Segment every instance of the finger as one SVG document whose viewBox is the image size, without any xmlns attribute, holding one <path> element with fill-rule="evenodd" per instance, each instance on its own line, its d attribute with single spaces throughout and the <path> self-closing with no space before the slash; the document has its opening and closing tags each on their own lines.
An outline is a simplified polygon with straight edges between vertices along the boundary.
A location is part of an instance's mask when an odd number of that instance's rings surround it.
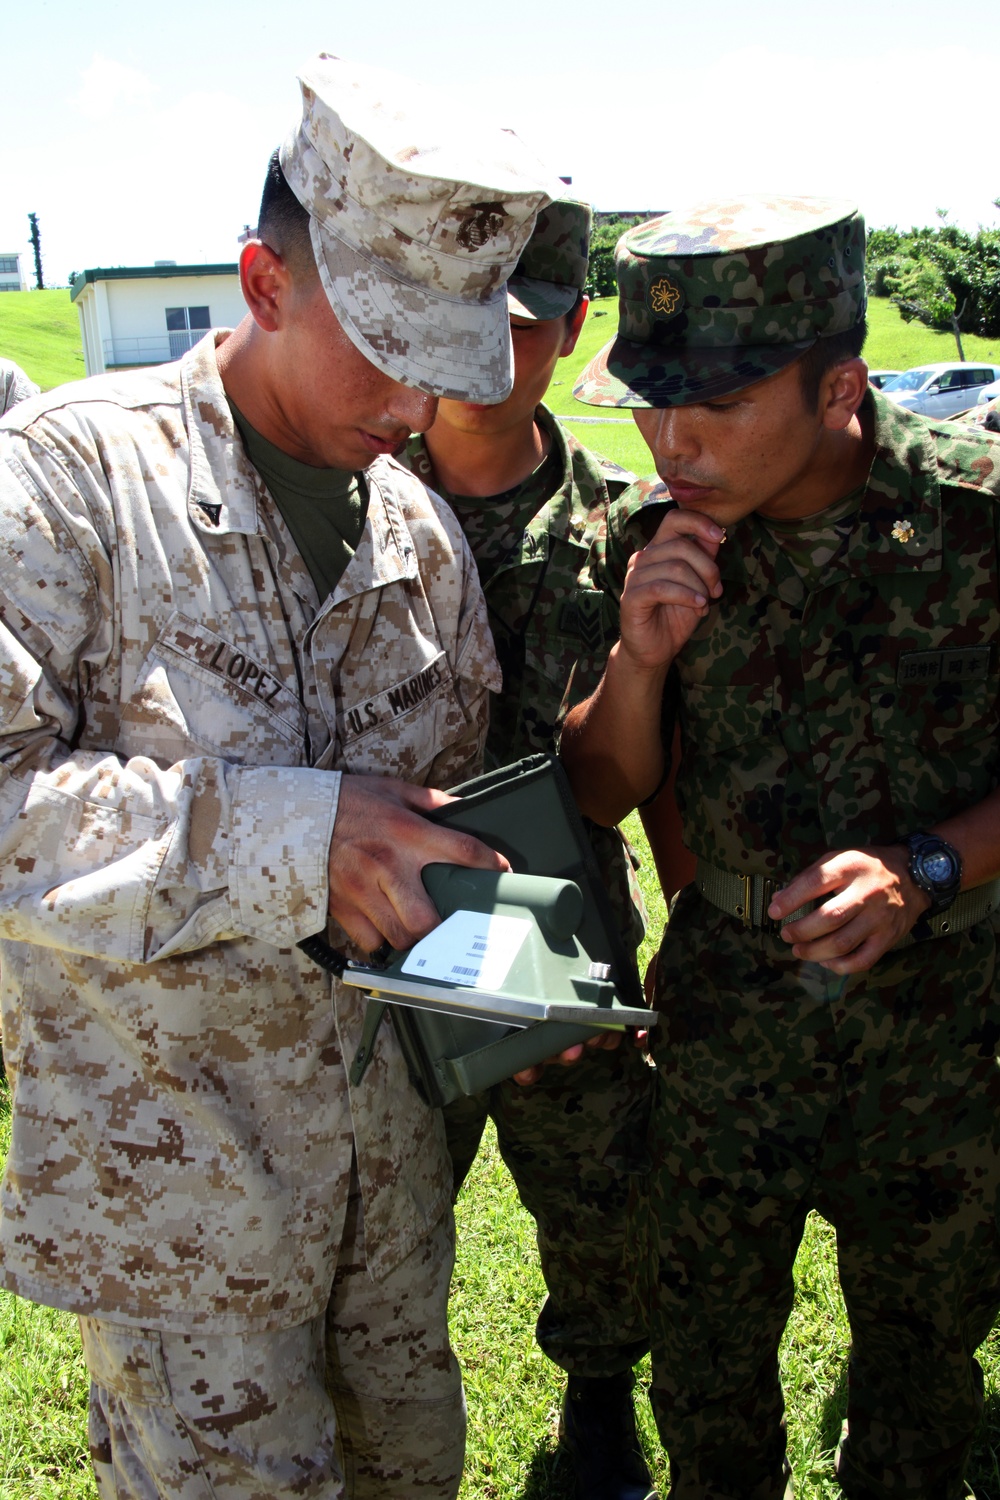
<svg viewBox="0 0 1000 1500">
<path fill-rule="evenodd" d="M 709 517 L 697 511 L 676 507 L 668 510 L 653 536 L 652 544 L 683 534 L 698 538 L 700 544 L 710 549 L 713 556 L 726 537 L 725 529 L 721 527 Z"/>
<path fill-rule="evenodd" d="M 335 919 L 350 940 L 366 953 L 376 952 L 386 940 L 385 935 L 376 928 L 363 911 L 357 908 L 342 907 L 336 911 Z"/>
<path fill-rule="evenodd" d="M 626 580 L 626 589 L 656 576 L 677 576 L 680 569 L 693 574 L 709 593 L 721 592 L 721 579 L 718 567 L 712 557 L 704 552 L 702 548 L 691 541 L 677 539 L 668 545 L 658 546 L 651 544 L 631 561 L 631 570 Z"/>
<path fill-rule="evenodd" d="M 512 1075 L 513 1081 L 523 1086 L 536 1082 L 540 1079 L 546 1067 L 555 1065 L 565 1067 L 572 1066 L 579 1062 L 586 1050 L 617 1050 L 621 1044 L 624 1034 L 621 1030 L 602 1029 L 596 1032 L 583 1043 L 574 1044 L 560 1052 L 549 1057 L 544 1062 L 522 1070 Z"/>
<path fill-rule="evenodd" d="M 409 948 L 441 923 L 440 914 L 420 881 L 388 878 L 384 870 L 378 873 L 359 900 L 338 906 L 335 916 L 348 933 L 370 952 L 385 940 L 396 950 Z M 367 942 L 365 935 L 366 926 L 378 934 L 376 942 Z M 355 927 L 353 933 L 348 925 Z"/>
<path fill-rule="evenodd" d="M 424 823 L 422 829 L 421 864 L 438 863 L 448 863 L 500 873 L 511 870 L 510 861 L 498 851 L 469 833 L 433 823 Z"/>
<path fill-rule="evenodd" d="M 849 954 L 841 958 L 821 961 L 821 966 L 834 973 L 842 975 L 865 972 L 873 966 L 893 945 L 894 938 L 882 932 L 875 932 L 863 943 Z"/>
<path fill-rule="evenodd" d="M 520 1071 L 512 1075 L 514 1081 L 522 1086 L 536 1082 L 541 1078 L 546 1067 L 551 1065 L 570 1066 L 578 1062 L 584 1053 L 584 1043 L 577 1043 L 549 1057 L 542 1062 Z"/>
<path fill-rule="evenodd" d="M 587 1050 L 603 1050 L 614 1051 L 620 1047 L 624 1034 L 624 1030 L 610 1029 L 603 1029 L 595 1032 L 592 1037 L 587 1039 L 585 1046 Z"/>
<path fill-rule="evenodd" d="M 622 609 L 623 631 L 631 624 L 635 629 L 648 620 L 654 619 L 660 607 L 665 606 L 691 610 L 699 615 L 706 615 L 710 601 L 709 594 L 693 573 L 686 580 L 682 578 L 662 578 L 641 586 L 628 600 L 622 599 Z"/>
<path fill-rule="evenodd" d="M 853 876 L 852 868 L 844 861 L 836 859 L 819 861 L 798 874 L 785 886 L 773 896 L 768 908 L 768 915 L 777 921 L 811 901 L 815 901 L 841 889 Z"/>
<path fill-rule="evenodd" d="M 782 939 L 791 943 L 803 943 L 817 940 L 840 929 L 860 916 L 863 910 L 863 902 L 851 895 L 849 891 L 839 891 L 827 901 L 794 922 L 785 924 L 781 930 Z"/>
<path fill-rule="evenodd" d="M 876 929 L 869 918 L 863 914 L 855 919 L 846 923 L 811 940 L 792 942 L 792 952 L 795 957 L 804 961 L 814 962 L 837 961 L 853 953 L 867 941 Z"/>
</svg>

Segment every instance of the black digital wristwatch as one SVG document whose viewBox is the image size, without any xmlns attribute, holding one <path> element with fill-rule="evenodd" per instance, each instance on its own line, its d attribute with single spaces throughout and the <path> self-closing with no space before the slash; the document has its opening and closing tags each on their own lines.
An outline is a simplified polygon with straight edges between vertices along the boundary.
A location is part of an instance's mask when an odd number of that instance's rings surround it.
<svg viewBox="0 0 1000 1500">
<path fill-rule="evenodd" d="M 909 875 L 916 885 L 931 897 L 931 905 L 925 916 L 930 917 L 942 912 L 951 906 L 959 892 L 962 875 L 962 859 L 957 849 L 941 837 L 923 832 L 914 832 L 899 841 L 909 849 Z"/>
</svg>

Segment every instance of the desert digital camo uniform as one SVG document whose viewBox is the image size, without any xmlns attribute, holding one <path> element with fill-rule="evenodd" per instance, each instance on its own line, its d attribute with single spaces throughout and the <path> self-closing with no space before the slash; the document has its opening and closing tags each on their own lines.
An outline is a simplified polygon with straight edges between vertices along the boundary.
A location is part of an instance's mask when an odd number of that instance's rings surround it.
<svg viewBox="0 0 1000 1500">
<path fill-rule="evenodd" d="M 792 1263 L 806 1210 L 815 1206 L 836 1225 L 842 1286 L 852 1322 L 848 1437 L 837 1470 L 846 1492 L 952 1497 L 964 1492 L 957 1475 L 982 1402 L 981 1377 L 972 1356 L 1000 1305 L 997 1043 L 1000 1031 L 996 912 L 964 932 L 900 945 L 864 974 L 841 977 L 793 957 L 788 944 L 717 910 L 691 884 L 682 892 L 665 933 L 657 970 L 659 1090 L 652 1134 L 651 1240 L 645 1287 L 653 1315 L 654 1408 L 672 1463 L 672 1496 L 780 1496 L 784 1442 L 775 1351 L 792 1302 Z M 1000 443 L 915 417 L 873 393 L 877 453 L 858 509 L 821 538 L 804 536 L 819 576 L 809 589 L 766 524 L 754 515 L 731 527 L 718 557 L 725 592 L 676 658 L 683 755 L 676 786 L 688 845 L 718 868 L 787 879 L 827 851 L 886 843 L 977 803 L 1000 783 L 998 536 L 1000 529 Z M 627 492 L 611 517 L 605 558 L 594 577 L 620 592 L 627 555 L 650 534 L 667 492 L 647 483 Z M 895 1393 L 881 1383 L 886 1370 L 902 1373 Z"/>
<path fill-rule="evenodd" d="M 23 370 L 14 362 L 0 358 L 0 415 L 15 405 L 31 396 L 39 394 L 40 387 L 29 378 Z"/>
<path fill-rule="evenodd" d="M 525 1088 L 508 1081 L 475 1098 L 458 1100 L 444 1111 L 457 1191 L 474 1160 L 488 1115 L 495 1120 L 501 1152 L 526 1206 L 537 1222 L 540 1259 L 548 1293 L 538 1324 L 538 1341 L 546 1354 L 570 1373 L 603 1378 L 630 1369 L 648 1348 L 644 1317 L 633 1307 L 626 1264 L 625 1211 L 637 1140 L 641 1140 L 653 1074 L 628 1040 L 617 1052 L 595 1052 L 570 1069 L 548 1068 L 539 1083 Z M 628 472 L 585 449 L 542 405 L 535 418 L 551 440 L 549 458 L 522 484 L 494 501 L 484 500 L 467 535 L 478 566 L 503 674 L 503 691 L 491 695 L 487 766 L 506 765 L 525 755 L 554 751 L 565 712 L 595 689 L 618 631 L 617 604 L 592 586 L 587 563 L 610 504 L 632 481 Z M 618 832 L 592 827 L 595 848 L 631 953 L 642 936 L 642 920 L 631 895 L 629 862 Z M 424 440 L 413 437 L 405 455 L 412 469 L 432 488 L 440 489 Z M 572 701 L 565 696 L 575 666 Z"/>
<path fill-rule="evenodd" d="M 439 1119 L 412 1090 L 390 1028 L 382 1028 L 373 1064 L 356 1090 L 345 1079 L 360 1034 L 364 997 L 333 983 L 295 945 L 326 922 L 328 856 L 342 771 L 389 774 L 419 783 L 448 784 L 476 771 L 485 729 L 487 689 L 499 682 L 474 568 L 454 518 L 390 459 L 371 465 L 369 519 L 356 555 L 324 606 L 235 434 L 209 336 L 177 365 L 74 384 L 2 423 L 2 737 L 0 915 L 4 1054 L 14 1102 L 13 1136 L 2 1191 L 0 1283 L 26 1297 L 144 1328 L 230 1333 L 289 1327 L 323 1313 L 330 1293 L 356 1150 L 368 1270 L 377 1280 L 396 1268 L 448 1210 L 451 1178 Z"/>
</svg>

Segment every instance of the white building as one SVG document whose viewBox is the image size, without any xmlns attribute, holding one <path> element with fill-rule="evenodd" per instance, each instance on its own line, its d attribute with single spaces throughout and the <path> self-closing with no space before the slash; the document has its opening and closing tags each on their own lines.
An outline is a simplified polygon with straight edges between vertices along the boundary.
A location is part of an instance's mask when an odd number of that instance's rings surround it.
<svg viewBox="0 0 1000 1500">
<path fill-rule="evenodd" d="M 109 369 L 162 363 L 177 358 L 195 344 L 209 327 L 234 327 L 246 313 L 236 263 L 195 266 L 160 261 L 149 267 L 93 268 L 77 273 L 71 284 L 71 297 L 78 310 L 87 376 Z"/>
<path fill-rule="evenodd" d="M 13 291 L 23 291 L 28 289 L 21 266 L 19 252 L 0 252 L 0 292 Z"/>
</svg>

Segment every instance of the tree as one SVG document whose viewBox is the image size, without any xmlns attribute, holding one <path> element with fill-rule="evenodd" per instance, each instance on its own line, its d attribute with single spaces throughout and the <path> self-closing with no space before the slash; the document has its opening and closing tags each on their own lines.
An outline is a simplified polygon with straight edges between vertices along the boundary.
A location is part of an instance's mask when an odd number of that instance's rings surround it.
<svg viewBox="0 0 1000 1500">
<path fill-rule="evenodd" d="M 615 247 L 621 235 L 639 221 L 635 219 L 615 218 L 595 225 L 591 234 L 590 256 L 587 280 L 584 290 L 590 298 L 614 295 L 616 291 L 616 280 L 614 258 Z"/>
<path fill-rule="evenodd" d="M 870 296 L 891 296 L 905 320 L 917 319 L 928 326 L 954 334 L 962 359 L 961 334 L 973 332 L 989 337 L 1000 336 L 1000 231 L 980 228 L 973 235 L 946 222 L 946 211 L 938 210 L 939 224 L 902 232 L 895 228 L 872 230 L 869 235 L 867 263 Z"/>
<path fill-rule="evenodd" d="M 899 260 L 896 274 L 887 276 L 886 283 L 892 302 L 899 308 L 902 318 L 908 322 L 916 319 L 930 327 L 943 330 L 950 328 L 956 340 L 959 359 L 964 362 L 965 357 L 960 335 L 960 319 L 965 310 L 965 302 L 959 310 L 954 295 L 943 270 L 933 260 L 904 256 Z"/>
<path fill-rule="evenodd" d="M 38 215 L 30 212 L 28 216 L 31 229 L 29 240 L 33 248 L 36 280 L 36 288 L 40 290 L 44 289 L 40 245 L 40 235 L 38 225 Z"/>
</svg>

